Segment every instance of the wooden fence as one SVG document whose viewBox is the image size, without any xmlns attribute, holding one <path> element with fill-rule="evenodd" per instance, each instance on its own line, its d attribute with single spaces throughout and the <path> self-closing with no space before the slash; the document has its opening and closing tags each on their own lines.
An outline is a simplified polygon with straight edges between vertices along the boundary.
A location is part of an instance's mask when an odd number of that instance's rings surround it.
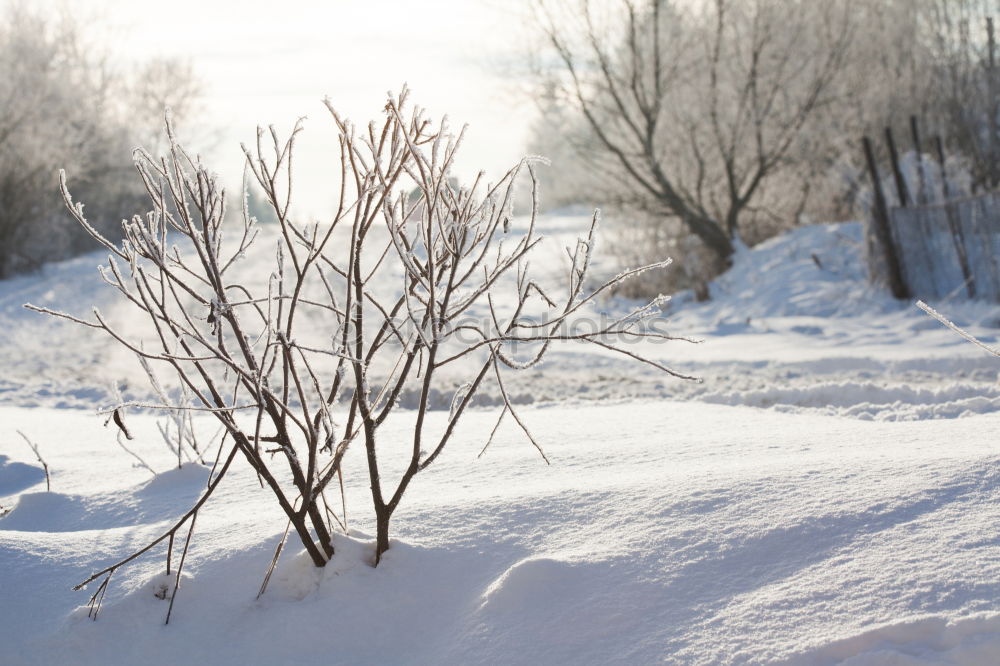
<svg viewBox="0 0 1000 666">
<path fill-rule="evenodd" d="M 914 155 L 916 176 L 904 174 L 891 128 L 885 128 L 885 140 L 892 176 L 885 188 L 878 167 L 873 143 L 868 136 L 863 138 L 862 145 L 873 188 L 872 205 L 866 231 L 866 251 L 870 276 L 873 282 L 885 284 L 896 298 L 940 299 L 958 297 L 1000 302 L 1000 192 L 955 199 L 955 190 L 950 187 L 941 137 L 933 138 L 936 155 L 935 173 L 929 180 L 926 168 L 931 160 L 924 161 L 916 116 L 910 118 Z"/>
<path fill-rule="evenodd" d="M 1000 302 L 1000 268 L 997 263 L 1000 252 L 1000 194 L 989 194 L 938 204 L 892 208 L 889 214 L 891 241 L 895 247 L 904 283 L 913 297 L 928 299 L 941 299 L 955 296 Z"/>
</svg>

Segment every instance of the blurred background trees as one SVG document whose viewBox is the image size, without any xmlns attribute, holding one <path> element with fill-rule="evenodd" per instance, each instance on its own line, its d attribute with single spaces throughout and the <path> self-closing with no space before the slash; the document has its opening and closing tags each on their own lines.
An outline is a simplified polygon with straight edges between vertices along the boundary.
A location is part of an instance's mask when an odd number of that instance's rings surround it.
<svg viewBox="0 0 1000 666">
<path fill-rule="evenodd" d="M 100 49 L 83 36 L 94 30 L 67 17 L 55 20 L 29 10 L 26 5 L 12 5 L 0 17 L 0 126 L 0 278 L 93 248 L 88 237 L 71 223 L 58 191 L 57 170 L 64 167 L 77 188 L 100 215 L 93 222 L 110 237 L 119 237 L 120 220 L 141 211 L 142 195 L 130 168 L 133 147 L 154 144 L 161 131 L 164 105 L 172 106 L 180 120 L 196 108 L 200 88 L 190 66 L 171 60 L 152 61 L 132 70 L 116 67 Z"/>
<path fill-rule="evenodd" d="M 918 117 L 929 149 L 933 135 L 942 136 L 949 158 L 970 175 L 972 191 L 996 188 L 1000 182 L 1000 94 L 995 41 L 987 19 L 1000 9 L 995 0 L 525 0 L 537 38 L 530 48 L 531 72 L 518 71 L 519 83 L 538 109 L 526 152 L 548 156 L 554 165 L 540 173 L 548 205 L 598 204 L 613 211 L 610 238 L 622 264 L 633 265 L 672 255 L 679 269 L 632 283 L 638 293 L 702 286 L 723 268 L 742 243 L 753 245 L 805 220 L 839 220 L 860 217 L 867 183 L 859 144 L 861 135 L 880 136 L 889 125 L 905 136 L 911 114 Z M 200 83 L 192 63 L 170 58 L 114 60 L 94 36 L 102 31 L 81 18 L 35 11 L 13 0 L 13 8 L 0 11 L 0 254 L 0 278 L 89 248 L 62 208 L 56 186 L 56 168 L 65 167 L 81 198 L 89 202 L 101 231 L 116 237 L 120 220 L 143 209 L 128 168 L 132 148 L 141 144 L 155 154 L 162 148 L 162 110 L 167 105 L 190 146 L 213 133 L 205 127 Z M 250 92 L 245 81 L 228 95 L 253 93 L 260 102 L 285 93 L 277 86 Z M 265 222 L 267 208 L 251 187 L 248 207 Z M 316 85 L 316 94 L 340 92 L 310 73 L 301 85 Z M 188 45 L 174 52 L 206 58 Z M 250 56 L 230 57 L 235 72 Z"/>
<path fill-rule="evenodd" d="M 656 256 L 674 255 L 683 270 L 671 272 L 674 282 L 639 285 L 646 292 L 701 285 L 724 268 L 740 242 L 755 244 L 806 219 L 841 219 L 860 215 L 859 196 L 864 184 L 860 138 L 892 126 L 904 131 L 915 114 L 928 134 L 941 135 L 949 152 L 967 162 L 976 188 L 995 188 L 1000 181 L 1000 86 L 990 14 L 1000 9 L 987 0 L 723 0 L 698 3 L 668 0 L 633 1 L 537 0 L 533 20 L 540 36 L 534 55 L 534 96 L 541 104 L 530 150 L 551 156 L 555 164 L 543 177 L 560 202 L 598 198 L 618 213 L 616 235 L 623 262 L 634 263 Z"/>
</svg>

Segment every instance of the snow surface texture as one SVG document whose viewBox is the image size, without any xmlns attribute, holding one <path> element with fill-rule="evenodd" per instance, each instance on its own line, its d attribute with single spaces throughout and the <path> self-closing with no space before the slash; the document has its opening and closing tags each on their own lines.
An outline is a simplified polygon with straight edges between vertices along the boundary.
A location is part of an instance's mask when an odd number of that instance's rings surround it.
<svg viewBox="0 0 1000 666">
<path fill-rule="evenodd" d="M 476 457 L 496 417 L 488 393 L 437 464 L 416 480 L 393 521 L 395 541 L 379 569 L 370 568 L 372 528 L 361 449 L 350 451 L 346 474 L 349 535 L 338 536 L 336 558 L 319 572 L 292 540 L 262 599 L 254 598 L 285 521 L 246 465 L 238 465 L 201 514 L 170 625 L 163 627 L 167 595 L 162 548 L 114 575 L 98 622 L 86 619 L 87 592 L 70 592 L 72 585 L 158 536 L 204 487 L 208 471 L 193 464 L 178 470 L 150 415 L 131 414 L 132 448 L 162 473 L 155 477 L 119 448 L 92 409 L 110 401 L 104 387 L 117 380 L 133 393 L 143 390 L 141 367 L 128 355 L 89 332 L 20 309 L 25 300 L 83 315 L 93 301 L 115 323 L 128 324 L 130 312 L 95 291 L 97 254 L 50 266 L 40 274 L 0 282 L 0 424 L 0 664 L 359 663 L 995 664 L 1000 662 L 1000 454 L 995 446 L 1000 419 L 997 362 L 918 310 L 868 289 L 862 273 L 857 224 L 808 226 L 738 255 L 733 269 L 712 285 L 713 301 L 701 305 L 680 294 L 663 320 L 671 332 L 705 338 L 700 346 L 677 343 L 642 350 L 704 380 L 701 384 L 668 379 L 583 345 L 551 352 L 544 367 L 522 374 L 512 388 L 527 423 L 554 463 L 546 467 L 508 419 L 482 460 Z M 931 303 L 988 343 L 996 343 L 1000 309 L 987 303 Z M 551 270 L 562 270 L 558 254 L 582 226 L 582 219 L 549 217 Z M 406 442 L 413 414 L 402 411 L 385 426 L 383 458 Z M 37 442 L 52 471 L 52 492 L 45 492 L 45 476 L 17 429 Z M 605 308 L 625 312 L 635 304 L 610 300 Z M 202 420 L 206 440 L 216 427 Z M 430 415 L 440 427 L 446 412 Z"/>
<path fill-rule="evenodd" d="M 201 663 L 209 654 L 214 663 L 686 663 L 901 664 L 996 663 L 1000 656 L 1000 537 L 1000 460 L 994 443 L 1000 415 L 903 423 L 872 423 L 814 414 L 790 415 L 748 408 L 673 402 L 643 402 L 631 405 L 571 406 L 530 409 L 524 416 L 555 462 L 547 468 L 513 427 L 504 427 L 485 458 L 475 459 L 491 414 L 474 411 L 453 448 L 415 484 L 394 521 L 397 536 L 381 567 L 374 569 L 360 448 L 348 463 L 349 536 L 338 537 L 336 558 L 318 572 L 292 543 L 263 598 L 253 598 L 285 521 L 245 465 L 240 466 L 202 513 L 170 625 L 164 628 L 163 549 L 115 575 L 99 620 L 88 620 L 83 606 L 89 594 L 68 589 L 88 574 L 163 531 L 167 518 L 205 486 L 206 471 L 190 466 L 153 477 L 113 451 L 98 420 L 82 412 L 2 408 L 4 423 L 38 431 L 53 469 L 53 493 L 34 487 L 0 501 L 15 508 L 0 524 L 0 663 Z M 152 417 L 133 418 L 137 449 L 159 469 L 168 470 L 172 457 L 155 445 Z M 384 437 L 387 449 L 404 441 L 411 418 L 394 420 Z"/>
</svg>

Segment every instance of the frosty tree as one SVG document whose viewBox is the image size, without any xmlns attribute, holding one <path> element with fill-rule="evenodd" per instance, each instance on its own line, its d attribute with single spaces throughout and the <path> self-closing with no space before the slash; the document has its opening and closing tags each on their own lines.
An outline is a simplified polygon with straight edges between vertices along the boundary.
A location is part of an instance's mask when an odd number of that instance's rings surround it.
<svg viewBox="0 0 1000 666">
<path fill-rule="evenodd" d="M 652 224 L 662 226 L 665 220 L 677 221 L 710 252 L 718 269 L 730 263 L 736 240 L 753 219 L 789 215 L 782 208 L 801 208 L 804 202 L 772 209 L 770 185 L 801 152 L 820 110 L 836 100 L 834 85 L 847 53 L 851 28 L 846 4 L 828 3 L 716 0 L 691 10 L 669 0 L 594 3 L 587 0 L 536 0 L 537 21 L 549 48 L 540 80 L 555 99 L 574 111 L 587 137 L 577 151 L 600 176 L 606 199 L 646 212 Z M 785 184 L 777 198 L 792 201 L 798 196 L 798 186 Z"/>
<path fill-rule="evenodd" d="M 114 327 L 95 309 L 92 320 L 28 306 L 103 331 L 151 365 L 170 366 L 193 399 L 190 404 L 156 404 L 160 409 L 208 411 L 225 429 L 218 462 L 204 495 L 163 535 L 129 557 L 91 575 L 81 586 L 103 579 L 90 604 L 95 615 L 113 572 L 166 541 L 168 573 L 175 558 L 175 536 L 184 538 L 176 573 L 178 582 L 196 518 L 237 457 L 242 457 L 274 496 L 313 563 L 322 568 L 334 554 L 331 536 L 340 521 L 327 497 L 342 481 L 342 462 L 350 446 L 364 447 L 376 526 L 375 566 L 389 547 L 389 524 L 412 481 L 441 455 L 476 394 L 491 382 L 503 400 L 499 418 L 510 416 L 536 448 L 505 388 L 505 374 L 539 364 L 553 344 L 572 340 L 619 352 L 680 378 L 676 372 L 623 346 L 628 340 L 675 339 L 646 325 L 662 298 L 581 332 L 570 325 L 584 315 L 595 298 L 642 271 L 667 266 L 669 260 L 625 272 L 591 288 L 588 279 L 595 246 L 596 213 L 587 236 L 568 249 L 566 281 L 558 290 L 533 279 L 528 260 L 541 239 L 536 230 L 537 200 L 532 162 L 523 160 L 494 185 L 484 185 L 481 175 L 467 188 L 448 176 L 463 134 L 449 135 L 446 120 L 434 125 L 420 109 L 409 109 L 406 89 L 397 97 L 390 94 L 382 122 L 358 129 L 326 102 L 339 133 L 339 191 L 335 210 L 326 221 L 303 223 L 292 216 L 292 157 L 301 124 L 283 141 L 275 130 L 258 130 L 256 147 L 245 148 L 247 173 L 263 190 L 279 224 L 270 275 L 258 285 L 238 277 L 240 261 L 258 239 L 255 223 L 244 204 L 239 224 L 224 225 L 227 199 L 212 174 L 177 143 L 168 122 L 169 151 L 161 159 L 137 149 L 134 160 L 153 209 L 122 223 L 124 241 L 118 246 L 102 236 L 73 201 L 63 177 L 62 193 L 76 220 L 110 253 L 102 275 L 149 323 L 144 342 Z M 398 471 L 388 478 L 378 433 L 404 394 L 415 395 L 416 422 Z M 454 394 L 444 428 L 429 428 L 426 420 L 433 392 L 452 388 L 442 375 L 447 367 L 467 376 Z M 515 184 L 522 175 L 531 182 L 532 200 L 525 227 L 512 228 Z"/>
</svg>

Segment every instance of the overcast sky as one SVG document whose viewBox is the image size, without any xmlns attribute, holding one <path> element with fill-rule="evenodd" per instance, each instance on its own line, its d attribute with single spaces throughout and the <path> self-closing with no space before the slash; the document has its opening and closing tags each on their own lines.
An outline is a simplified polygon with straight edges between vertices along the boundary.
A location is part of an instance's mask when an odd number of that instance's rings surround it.
<svg viewBox="0 0 1000 666">
<path fill-rule="evenodd" d="M 523 154 L 532 107 L 514 91 L 510 77 L 501 73 L 505 65 L 517 62 L 516 47 L 523 42 L 524 23 L 509 8 L 521 5 L 519 0 L 241 0 L 172 0 L 165 2 L 130 0 L 52 0 L 52 4 L 82 17 L 98 17 L 101 33 L 108 32 L 111 50 L 120 57 L 142 59 L 153 56 L 177 56 L 189 59 L 206 86 L 207 125 L 222 128 L 212 165 L 231 183 L 241 172 L 239 141 L 252 141 L 257 123 L 288 129 L 300 115 L 309 117 L 299 148 L 297 190 L 302 209 L 319 214 L 332 196 L 328 191 L 335 147 L 331 121 L 320 101 L 326 96 L 359 125 L 379 116 L 387 91 L 407 82 L 413 91 L 411 99 L 436 115 L 447 113 L 453 125 L 471 125 L 457 166 L 459 174 L 467 177 L 484 167 L 490 175 L 503 171 Z"/>
</svg>

